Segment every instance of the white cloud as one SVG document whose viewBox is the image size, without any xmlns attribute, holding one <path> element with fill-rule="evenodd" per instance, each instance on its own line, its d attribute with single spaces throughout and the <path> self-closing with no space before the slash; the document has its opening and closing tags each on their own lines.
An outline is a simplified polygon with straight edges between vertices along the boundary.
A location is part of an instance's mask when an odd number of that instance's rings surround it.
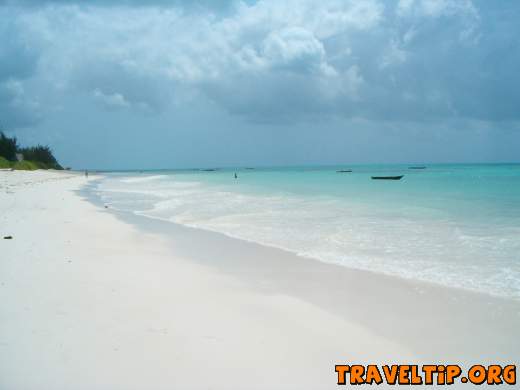
<svg viewBox="0 0 520 390">
<path fill-rule="evenodd" d="M 400 0 L 397 6 L 396 14 L 402 18 L 414 19 L 418 25 L 423 18 L 437 18 L 446 17 L 459 18 L 463 25 L 459 32 L 459 40 L 467 42 L 474 42 L 478 41 L 479 36 L 476 32 L 480 20 L 480 16 L 478 11 L 471 0 Z"/>
<path fill-rule="evenodd" d="M 228 87 L 230 81 L 237 77 L 262 77 L 273 80 L 278 72 L 314 78 L 309 85 L 314 85 L 314 90 L 307 90 L 318 99 L 323 94 L 332 95 L 325 87 L 338 83 L 343 87 L 332 89 L 338 93 L 345 92 L 346 97 L 353 96 L 359 85 L 362 69 L 354 63 L 332 65 L 327 59 L 329 54 L 325 46 L 326 40 L 373 28 L 381 21 L 382 6 L 374 0 L 364 2 L 329 0 L 319 2 L 294 0 L 287 2 L 265 1 L 250 5 L 241 4 L 233 14 L 220 18 L 211 13 L 187 14 L 176 8 L 160 8 L 148 7 L 136 9 L 128 7 L 103 8 L 57 5 L 25 11 L 17 16 L 24 27 L 24 37 L 34 45 L 40 47 L 43 54 L 39 62 L 41 74 L 58 89 L 82 88 L 84 83 L 96 99 L 111 107 L 129 107 L 139 98 L 123 90 L 116 80 L 124 75 L 127 83 L 144 78 L 161 80 L 162 87 L 176 91 L 190 86 L 205 91 L 206 85 L 211 84 L 211 88 Z M 277 90 L 261 92 L 262 97 L 271 94 L 276 98 Z M 88 77 L 88 83 L 77 82 L 84 77 Z M 113 79 L 109 80 L 104 75 L 112 73 Z M 341 47 L 342 51 L 349 51 L 348 47 Z M 108 66 L 106 70 L 97 68 Z M 254 95 L 259 91 L 249 91 Z"/>
<path fill-rule="evenodd" d="M 93 96 L 99 101 L 108 107 L 115 108 L 125 108 L 130 107 L 130 104 L 125 98 L 122 94 L 118 93 L 107 94 L 103 93 L 100 89 L 95 89 L 93 92 Z"/>
<path fill-rule="evenodd" d="M 397 7 L 397 13 L 401 16 L 421 16 L 434 17 L 458 15 L 465 15 L 474 18 L 478 18 L 478 12 L 471 0 L 400 0 Z"/>
<path fill-rule="evenodd" d="M 314 72 L 331 68 L 325 62 L 325 50 L 322 43 L 309 31 L 305 29 L 297 27 L 283 28 L 285 29 L 270 32 L 262 43 L 262 55 L 271 68 L 283 68 L 306 72 Z"/>
<path fill-rule="evenodd" d="M 381 69 L 394 65 L 399 65 L 405 62 L 408 54 L 396 40 L 391 40 L 387 47 L 384 51 L 379 65 Z M 408 40 L 407 39 L 405 34 L 405 36 L 404 41 Z"/>
<path fill-rule="evenodd" d="M 206 10 L 187 12 L 178 7 L 132 6 L 95 7 L 59 4 L 23 9 L 14 7 L 3 9 L 4 20 L 11 20 L 21 45 L 30 53 L 38 53 L 33 77 L 49 87 L 46 92 L 56 94 L 81 93 L 107 107 L 128 109 L 143 108 L 151 112 L 169 109 L 172 103 L 182 104 L 203 96 L 229 112 L 256 119 L 264 115 L 296 119 L 311 114 L 388 117 L 395 118 L 410 114 L 409 100 L 398 96 L 413 96 L 416 115 L 452 115 L 453 111 L 428 98 L 425 91 L 434 87 L 453 102 L 460 92 L 444 75 L 452 76 L 451 64 L 441 56 L 459 55 L 461 43 L 473 41 L 479 34 L 479 12 L 470 0 L 400 0 L 397 4 L 374 0 L 359 1 L 351 0 L 291 0 L 285 1 L 265 0 L 252 4 L 240 3 L 228 13 L 220 14 Z M 461 55 L 459 67 L 466 65 Z"/>
</svg>

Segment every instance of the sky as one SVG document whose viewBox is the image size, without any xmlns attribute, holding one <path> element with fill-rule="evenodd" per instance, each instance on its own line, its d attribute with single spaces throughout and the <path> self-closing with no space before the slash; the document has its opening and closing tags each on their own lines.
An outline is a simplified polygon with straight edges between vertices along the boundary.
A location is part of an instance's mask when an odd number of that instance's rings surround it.
<svg viewBox="0 0 520 390">
<path fill-rule="evenodd" d="M 233 1 L 133 0 L 0 0 L 0 126 L 7 134 L 16 136 L 22 144 L 49 144 L 62 165 L 80 169 L 130 169 L 366 163 L 445 162 L 520 162 L 520 2 L 513 0 L 492 1 L 484 0 L 298 0 Z"/>
</svg>

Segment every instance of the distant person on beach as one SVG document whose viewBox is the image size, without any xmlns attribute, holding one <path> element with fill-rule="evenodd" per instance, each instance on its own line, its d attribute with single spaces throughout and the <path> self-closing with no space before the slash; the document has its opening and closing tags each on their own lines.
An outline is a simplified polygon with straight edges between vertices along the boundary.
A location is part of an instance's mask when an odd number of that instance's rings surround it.
<svg viewBox="0 0 520 390">
<path fill-rule="evenodd" d="M 237 179 L 238 177 L 236 171 L 234 174 L 234 178 Z"/>
<path fill-rule="evenodd" d="M 88 180 L 88 170 L 85 170 L 85 176 Z"/>
</svg>

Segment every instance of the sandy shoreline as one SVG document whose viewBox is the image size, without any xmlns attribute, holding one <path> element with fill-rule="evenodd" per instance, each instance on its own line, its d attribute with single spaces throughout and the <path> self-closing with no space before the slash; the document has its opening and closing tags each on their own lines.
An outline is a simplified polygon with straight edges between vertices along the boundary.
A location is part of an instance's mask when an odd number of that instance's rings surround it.
<svg viewBox="0 0 520 390">
<path fill-rule="evenodd" d="M 70 172 L 0 172 L 0 235 L 13 235 L 13 239 L 0 241 L 0 389 L 116 389 L 209 388 L 216 389 L 337 388 L 333 364 L 348 362 L 468 363 L 519 362 L 520 342 L 516 335 L 520 325 L 520 302 L 364 272 L 301 258 L 283 251 L 211 233 L 104 209 L 85 197 L 85 178 Z"/>
</svg>

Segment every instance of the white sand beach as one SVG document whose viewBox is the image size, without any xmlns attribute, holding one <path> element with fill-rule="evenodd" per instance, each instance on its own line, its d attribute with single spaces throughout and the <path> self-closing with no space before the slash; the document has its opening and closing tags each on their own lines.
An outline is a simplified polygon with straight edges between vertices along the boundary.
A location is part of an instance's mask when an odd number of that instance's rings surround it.
<svg viewBox="0 0 520 390">
<path fill-rule="evenodd" d="M 45 389 L 337 389 L 334 365 L 345 363 L 487 363 L 519 362 L 520 302 L 360 271 L 307 259 L 278 250 L 208 232 L 117 213 L 87 200 L 81 189 L 88 181 L 81 173 L 48 171 L 22 172 L 0 171 L 0 389 L 20 390 Z"/>
</svg>

